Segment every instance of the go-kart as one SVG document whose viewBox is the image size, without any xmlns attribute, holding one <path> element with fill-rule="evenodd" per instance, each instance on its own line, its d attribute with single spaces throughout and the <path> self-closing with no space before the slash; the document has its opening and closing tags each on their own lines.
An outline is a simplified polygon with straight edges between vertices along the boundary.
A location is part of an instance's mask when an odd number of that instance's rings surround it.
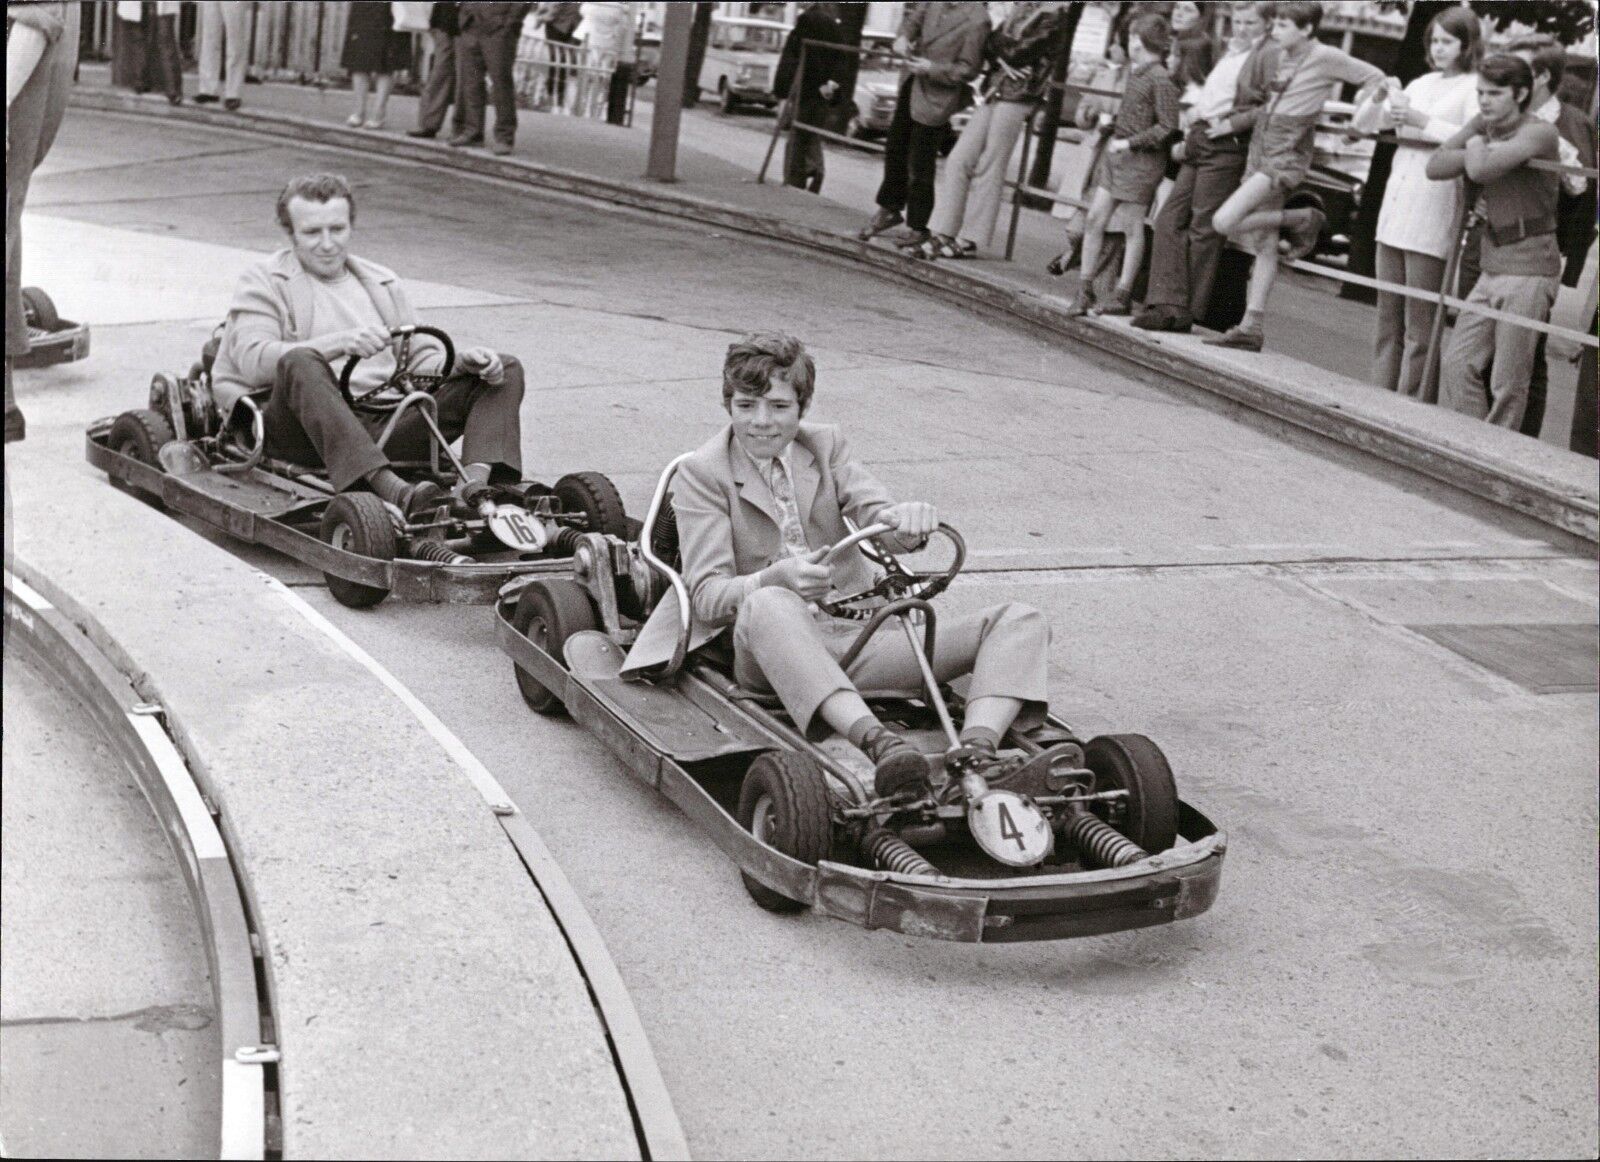
<svg viewBox="0 0 1600 1162">
<path fill-rule="evenodd" d="M 52 299 L 38 287 L 22 287 L 21 296 L 30 347 L 29 353 L 14 358 L 13 365 L 19 368 L 37 368 L 86 358 L 90 349 L 90 335 L 88 325 L 60 318 Z"/>
<path fill-rule="evenodd" d="M 572 551 L 584 533 L 626 537 L 633 528 L 614 484 L 599 472 L 566 474 L 551 487 L 535 482 L 487 485 L 467 480 L 463 465 L 439 427 L 434 392 L 455 366 L 454 346 L 448 335 L 433 326 L 396 327 L 397 372 L 386 383 L 356 397 L 351 389 L 355 355 L 342 366 L 339 388 L 351 408 L 387 417 L 375 442 L 384 449 L 404 416 L 415 411 L 430 435 L 427 460 L 390 460 L 397 473 L 409 480 L 432 479 L 447 494 L 437 507 L 409 515 L 370 492 L 335 492 L 322 467 L 296 464 L 267 455 L 261 396 L 245 396 L 225 418 L 216 404 L 210 372 L 218 338 L 215 334 L 186 376 L 157 373 L 151 383 L 148 407 L 97 421 L 88 429 L 87 458 L 116 484 L 164 508 L 199 518 L 246 542 L 263 544 L 322 571 L 334 599 L 351 608 L 371 607 L 390 595 L 420 601 L 486 603 L 509 579 L 566 569 Z M 445 360 L 438 375 L 407 371 L 412 338 L 430 334 L 444 344 Z"/>
<path fill-rule="evenodd" d="M 870 706 L 925 753 L 928 785 L 886 797 L 875 794 L 871 763 L 842 737 L 813 742 L 796 729 L 775 699 L 738 687 L 714 644 L 689 653 L 691 604 L 679 567 L 669 485 L 681 457 L 662 476 L 636 541 L 599 533 L 580 536 L 570 577 L 519 579 L 507 585 L 497 605 L 497 635 L 527 705 L 545 715 L 567 714 L 596 735 L 636 774 L 698 822 L 738 868 L 755 903 L 774 912 L 816 911 L 865 926 L 957 941 L 1006 942 L 1085 936 L 1164 923 L 1204 913 L 1217 894 L 1226 838 L 1200 811 L 1178 798 L 1171 770 L 1156 743 L 1133 733 L 1082 739 L 1053 714 L 1037 727 L 1009 731 L 996 756 L 962 746 L 958 735 L 964 702 L 955 689 L 938 683 L 930 665 L 939 621 L 932 600 L 956 578 L 966 553 L 958 532 L 942 525 L 937 536 L 948 562 L 931 571 L 912 571 L 882 539 L 884 524 L 858 529 L 829 553 L 863 551 L 882 571 L 870 590 L 820 604 L 824 611 L 863 622 L 844 665 L 878 632 L 902 632 L 921 661 L 921 690 L 863 692 Z M 675 603 L 680 629 L 673 658 L 641 681 L 623 679 L 624 652 L 656 602 Z"/>
</svg>

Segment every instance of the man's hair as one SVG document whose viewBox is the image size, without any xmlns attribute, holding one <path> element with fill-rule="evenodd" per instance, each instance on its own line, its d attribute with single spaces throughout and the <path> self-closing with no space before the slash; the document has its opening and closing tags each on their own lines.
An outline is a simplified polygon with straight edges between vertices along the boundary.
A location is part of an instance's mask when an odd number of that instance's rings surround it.
<svg viewBox="0 0 1600 1162">
<path fill-rule="evenodd" d="M 1279 5 L 1273 0 L 1238 0 L 1233 7 L 1237 8 L 1247 6 L 1254 9 L 1265 23 L 1269 25 L 1278 13 Z"/>
<path fill-rule="evenodd" d="M 1531 57 L 1530 65 L 1532 73 L 1545 72 L 1549 77 L 1549 88 L 1552 93 L 1558 90 L 1565 75 L 1566 61 L 1565 48 L 1551 36 L 1544 34 L 1530 34 L 1516 39 L 1504 48 L 1510 54 L 1529 53 Z"/>
<path fill-rule="evenodd" d="M 1276 5 L 1275 17 L 1288 19 L 1300 28 L 1307 29 L 1314 35 L 1319 29 L 1324 13 L 1322 4 L 1311 0 L 1284 0 Z"/>
<path fill-rule="evenodd" d="M 1442 10 L 1430 21 L 1425 38 L 1425 43 L 1430 40 L 1435 26 L 1462 44 L 1461 71 L 1472 71 L 1483 55 L 1482 28 L 1477 15 L 1465 7 L 1456 6 Z"/>
<path fill-rule="evenodd" d="M 1498 52 L 1485 57 L 1480 63 L 1477 71 L 1481 80 L 1497 86 L 1523 90 L 1524 94 L 1518 102 L 1519 108 L 1526 110 L 1531 101 L 1533 81 L 1533 71 L 1529 64 L 1521 58 L 1505 52 Z"/>
<path fill-rule="evenodd" d="M 276 219 L 284 229 L 292 232 L 293 226 L 288 210 L 290 200 L 297 197 L 308 202 L 325 203 L 337 198 L 343 198 L 349 205 L 350 219 L 353 225 L 356 215 L 356 203 L 348 182 L 343 176 L 329 173 L 320 173 L 300 176 L 290 180 L 279 195 L 276 205 Z"/>
<path fill-rule="evenodd" d="M 1167 20 L 1157 15 L 1149 14 L 1137 18 L 1129 27 L 1129 37 L 1130 45 L 1135 38 L 1142 43 L 1146 50 L 1158 58 L 1164 60 L 1170 51 L 1172 40 L 1171 30 Z"/>
<path fill-rule="evenodd" d="M 814 361 L 798 338 L 779 332 L 748 333 L 729 346 L 724 362 L 722 395 L 725 406 L 729 406 L 736 391 L 758 396 L 765 395 L 771 387 L 770 378 L 775 371 L 782 371 L 793 388 L 802 414 L 808 409 L 815 385 Z"/>
</svg>

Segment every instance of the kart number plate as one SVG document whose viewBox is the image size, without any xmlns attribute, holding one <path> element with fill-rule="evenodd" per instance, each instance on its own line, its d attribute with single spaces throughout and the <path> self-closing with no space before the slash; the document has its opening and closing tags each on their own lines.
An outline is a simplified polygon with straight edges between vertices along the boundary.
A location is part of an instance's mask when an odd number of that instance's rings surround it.
<svg viewBox="0 0 1600 1162">
<path fill-rule="evenodd" d="M 526 552 L 537 552 L 543 550 L 549 540 L 543 523 L 522 509 L 508 505 L 499 505 L 487 519 L 489 528 L 496 538 L 509 547 Z"/>
<path fill-rule="evenodd" d="M 1046 858 L 1053 847 L 1053 833 L 1042 812 L 1031 800 L 1015 792 L 997 789 L 988 791 L 970 803 L 968 810 L 968 824 L 973 837 L 986 854 L 1003 864 L 1016 867 L 1035 866 Z"/>
</svg>

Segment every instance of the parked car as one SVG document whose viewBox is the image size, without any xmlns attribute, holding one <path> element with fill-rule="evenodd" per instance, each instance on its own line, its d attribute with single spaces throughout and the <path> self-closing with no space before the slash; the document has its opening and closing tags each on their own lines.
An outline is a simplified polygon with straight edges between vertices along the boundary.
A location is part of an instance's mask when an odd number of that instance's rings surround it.
<svg viewBox="0 0 1600 1162">
<path fill-rule="evenodd" d="M 854 95 L 854 109 L 845 127 L 846 136 L 860 140 L 877 140 L 885 136 L 893 116 L 902 76 L 893 59 L 894 33 L 867 31 L 862 36 L 863 55 Z M 941 154 L 948 154 L 972 115 L 970 107 L 957 112 L 950 122 L 949 131 L 941 148 Z"/>
<path fill-rule="evenodd" d="M 791 26 L 776 21 L 748 18 L 713 17 L 699 83 L 702 93 L 717 93 L 721 113 L 731 114 L 746 106 L 774 109 L 778 102 L 771 92 L 773 78 L 782 47 Z"/>
</svg>

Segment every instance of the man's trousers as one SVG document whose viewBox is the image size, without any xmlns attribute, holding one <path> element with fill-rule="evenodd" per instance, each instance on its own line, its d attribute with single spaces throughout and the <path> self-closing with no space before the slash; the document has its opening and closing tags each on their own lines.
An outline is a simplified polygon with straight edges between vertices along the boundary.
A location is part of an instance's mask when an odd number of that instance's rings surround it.
<svg viewBox="0 0 1600 1162">
<path fill-rule="evenodd" d="M 1154 224 L 1146 306 L 1187 310 L 1195 322 L 1206 316 L 1225 240 L 1212 226 L 1213 214 L 1239 186 L 1246 162 L 1246 146 L 1234 140 L 1212 141 L 1203 132 L 1191 131 L 1187 140 L 1185 158 L 1175 182 Z"/>
<path fill-rule="evenodd" d="M 308 348 L 294 348 L 279 361 L 275 385 L 263 414 L 268 455 L 311 466 L 325 465 L 334 488 L 342 492 L 393 460 L 425 460 L 429 455 L 430 435 L 420 415 L 409 409 L 383 451 L 374 443 L 390 416 L 353 412 L 340 395 L 335 374 L 327 359 Z M 505 372 L 504 383 L 495 387 L 468 373 L 453 374 L 435 391 L 439 427 L 448 440 L 462 439 L 462 461 L 490 465 L 497 480 L 521 478 L 520 406 L 524 391 L 524 369 L 514 357 L 502 356 Z"/>
<path fill-rule="evenodd" d="M 473 24 L 463 28 L 456 40 L 458 79 L 457 98 L 462 107 L 463 135 L 475 139 L 484 137 L 486 109 L 485 78 L 491 91 L 488 95 L 495 108 L 494 139 L 509 145 L 514 142 L 518 122 L 514 85 L 514 67 L 521 26 L 520 22 L 513 21 L 496 30 Z"/>
<path fill-rule="evenodd" d="M 430 31 L 433 47 L 431 68 L 419 104 L 417 129 L 437 133 L 442 127 L 448 110 L 454 105 L 453 132 L 458 135 L 465 132 L 465 118 L 457 78 L 458 60 L 457 37 L 442 29 L 434 29 Z"/>
<path fill-rule="evenodd" d="M 902 85 L 885 141 L 884 174 L 875 200 L 879 207 L 893 211 L 905 210 L 906 225 L 913 230 L 926 229 L 934 206 L 936 169 L 939 149 L 949 131 L 947 125 L 925 127 L 911 119 L 911 81 L 909 77 Z"/>
<path fill-rule="evenodd" d="M 1516 430 L 1523 420 L 1540 332 L 1463 309 L 1458 318 L 1441 370 L 1441 401 L 1453 409 Z M 1467 301 L 1541 322 L 1547 322 L 1559 282 L 1555 276 L 1484 274 L 1480 276 Z"/>
<path fill-rule="evenodd" d="M 199 39 L 197 92 L 204 95 L 217 96 L 220 83 L 225 99 L 239 100 L 247 68 L 249 43 L 250 5 L 216 0 L 201 0 L 198 9 Z"/>
</svg>

